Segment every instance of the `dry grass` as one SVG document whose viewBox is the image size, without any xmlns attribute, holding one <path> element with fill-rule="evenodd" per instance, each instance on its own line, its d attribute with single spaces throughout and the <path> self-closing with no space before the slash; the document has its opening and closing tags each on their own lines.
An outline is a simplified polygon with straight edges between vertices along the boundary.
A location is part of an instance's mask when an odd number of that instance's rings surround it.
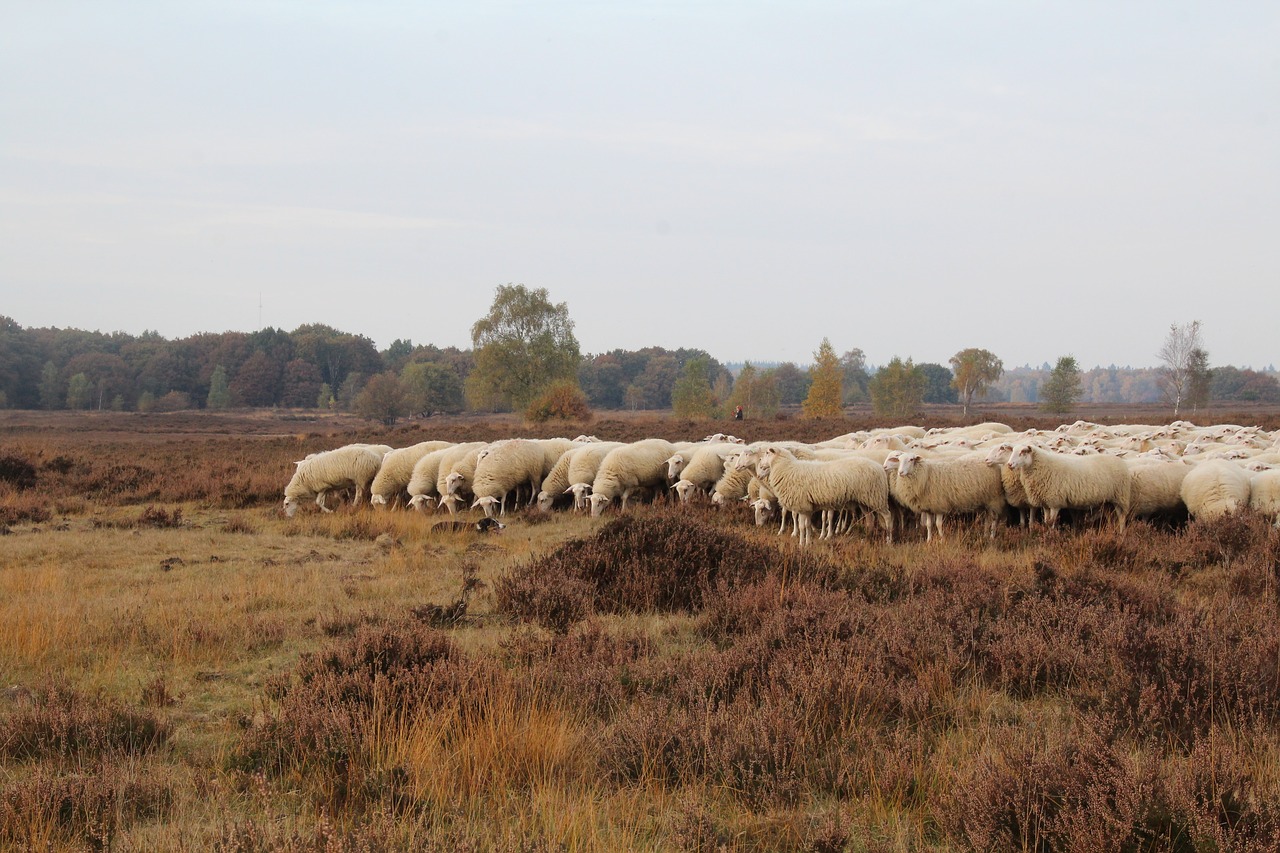
<svg viewBox="0 0 1280 853">
<path fill-rule="evenodd" d="M 901 849 L 1274 850 L 1280 839 L 1280 613 L 1276 595 L 1280 534 L 1248 515 L 1169 531 L 1138 523 L 1123 539 L 1103 530 L 1002 530 L 994 542 L 963 528 L 945 543 L 885 545 L 858 533 L 807 552 L 733 514 L 644 508 L 620 518 L 514 516 L 502 535 L 432 534 L 426 517 L 351 509 L 282 518 L 277 497 L 293 458 L 321 446 L 381 436 L 329 434 L 325 423 L 243 425 L 256 436 L 239 442 L 181 421 L 189 435 L 14 431 L 5 444 L 0 499 L 0 833 L 0 849 L 238 850 L 897 850 Z M 663 430 L 687 437 L 711 425 L 665 423 Z M 385 436 L 401 444 L 424 437 L 417 426 Z M 511 435 L 511 423 L 466 426 Z M 612 438 L 610 421 L 587 429 Z"/>
</svg>

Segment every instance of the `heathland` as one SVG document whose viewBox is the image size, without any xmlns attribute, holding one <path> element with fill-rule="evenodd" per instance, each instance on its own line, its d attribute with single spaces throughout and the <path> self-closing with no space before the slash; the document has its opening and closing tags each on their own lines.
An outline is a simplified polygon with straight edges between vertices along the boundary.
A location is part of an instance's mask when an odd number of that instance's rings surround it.
<svg viewBox="0 0 1280 853">
<path fill-rule="evenodd" d="M 599 518 L 521 510 L 497 536 L 432 531 L 430 516 L 364 507 L 284 518 L 279 503 L 295 459 L 355 440 L 391 443 L 591 433 L 606 439 L 696 439 L 720 429 L 747 437 L 817 441 L 869 424 L 848 419 L 723 422 L 612 414 L 588 424 L 525 424 L 517 418 L 429 418 L 386 429 L 332 413 L 2 413 L 0 431 L 0 849 L 227 850 L 1280 850 L 1280 531 L 1248 513 L 1210 522 L 1135 523 L 1124 535 L 1087 523 L 1055 530 L 1005 526 L 989 541 L 978 523 L 928 545 L 917 532 L 890 546 L 860 530 L 802 551 L 788 537 L 752 524 L 745 508 L 675 507 L 663 501 Z M 1214 413 L 1213 419 L 1277 427 L 1275 410 Z M 1030 410 L 981 411 L 1018 427 L 1053 425 Z M 1159 413 L 1082 411 L 1091 420 L 1155 420 Z"/>
</svg>

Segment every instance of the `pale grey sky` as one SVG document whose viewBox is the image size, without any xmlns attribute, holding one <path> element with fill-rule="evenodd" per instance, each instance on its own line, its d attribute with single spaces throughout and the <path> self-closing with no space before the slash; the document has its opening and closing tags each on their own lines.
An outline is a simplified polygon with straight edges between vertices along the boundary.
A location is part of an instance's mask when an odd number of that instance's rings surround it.
<svg viewBox="0 0 1280 853">
<path fill-rule="evenodd" d="M 464 347 L 499 283 L 525 283 L 568 303 L 584 352 L 652 345 L 702 347 L 721 360 L 807 360 L 825 335 L 839 351 L 860 346 L 874 364 L 898 355 L 941 362 L 968 345 L 989 348 L 1010 366 L 1073 354 L 1083 364 L 1152 364 L 1170 323 L 1201 319 L 1212 362 L 1262 367 L 1280 357 L 1280 4 L 1273 2 L 696 2 L 352 2 L 236 0 L 0 0 L 0 312 L 23 325 L 187 334 L 322 322 L 387 345 L 396 338 Z"/>
</svg>

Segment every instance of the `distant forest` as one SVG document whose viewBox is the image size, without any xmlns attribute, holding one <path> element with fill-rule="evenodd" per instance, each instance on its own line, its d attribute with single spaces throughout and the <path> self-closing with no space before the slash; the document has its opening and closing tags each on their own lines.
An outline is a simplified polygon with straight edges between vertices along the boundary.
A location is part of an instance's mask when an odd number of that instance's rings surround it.
<svg viewBox="0 0 1280 853">
<path fill-rule="evenodd" d="M 195 408 L 269 407 L 350 409 L 370 378 L 389 373 L 417 389 L 415 414 L 494 410 L 490 400 L 468 400 L 466 379 L 476 364 L 471 350 L 398 340 L 380 352 L 370 338 L 315 323 L 289 331 L 269 328 L 254 332 L 203 333 L 171 341 L 150 330 L 139 335 L 53 328 L 24 328 L 9 317 L 0 317 L 0 408 L 90 410 L 171 411 Z M 652 347 L 583 355 L 577 381 L 593 409 L 670 409 L 673 389 L 690 359 L 705 359 L 707 377 L 719 401 L 727 399 L 741 365 L 723 365 L 702 349 Z M 1149 403 L 1161 400 L 1155 368 L 1108 367 L 1082 371 L 1082 402 Z M 1211 397 L 1214 401 L 1280 403 L 1280 381 L 1274 367 L 1261 371 L 1218 365 L 1212 369 Z M 1047 366 L 1008 368 L 986 393 L 984 400 L 1035 403 L 1049 370 Z M 754 364 L 773 378 L 782 406 L 799 405 L 807 396 L 810 380 L 808 366 L 786 362 Z M 857 349 L 842 357 L 844 404 L 856 405 L 868 402 L 868 383 L 874 373 Z M 957 403 L 950 369 L 942 364 L 920 363 L 929 381 L 925 403 Z"/>
</svg>

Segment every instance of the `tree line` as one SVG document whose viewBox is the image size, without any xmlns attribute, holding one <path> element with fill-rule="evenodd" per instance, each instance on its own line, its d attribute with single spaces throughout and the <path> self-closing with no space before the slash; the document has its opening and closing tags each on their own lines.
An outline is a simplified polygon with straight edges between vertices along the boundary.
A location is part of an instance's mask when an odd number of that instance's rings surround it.
<svg viewBox="0 0 1280 853">
<path fill-rule="evenodd" d="M 1163 364 L 1156 368 L 1098 368 L 1083 372 L 1071 356 L 1060 357 L 1054 367 L 1005 369 L 997 355 L 977 347 L 959 350 L 946 365 L 896 358 L 872 370 L 860 348 L 838 354 L 827 338 L 820 343 L 812 364 L 741 365 L 735 372 L 702 349 L 650 347 L 582 355 L 566 303 L 552 303 L 546 290 L 500 284 L 489 312 L 473 324 L 471 349 L 418 345 L 401 338 L 380 352 L 370 338 L 319 324 L 251 332 L 203 333 L 171 341 L 150 330 L 139 335 L 52 328 L 24 328 L 11 318 L 0 316 L 0 408 L 157 411 L 197 408 L 266 407 L 341 409 L 392 424 L 399 417 L 463 412 L 522 411 L 533 419 L 580 416 L 592 410 L 671 410 L 683 417 L 718 417 L 738 411 L 751 418 L 770 418 L 783 409 L 799 407 L 805 416 L 837 416 L 847 406 L 869 405 L 880 415 L 908 418 L 926 404 L 959 404 L 965 413 L 977 402 L 1035 402 L 1048 411 L 1066 412 L 1078 401 L 1125 402 L 1167 401 L 1176 412 L 1194 411 L 1211 400 L 1280 403 L 1280 384 L 1273 373 L 1210 365 L 1198 322 L 1172 326 L 1158 354 Z"/>
</svg>

